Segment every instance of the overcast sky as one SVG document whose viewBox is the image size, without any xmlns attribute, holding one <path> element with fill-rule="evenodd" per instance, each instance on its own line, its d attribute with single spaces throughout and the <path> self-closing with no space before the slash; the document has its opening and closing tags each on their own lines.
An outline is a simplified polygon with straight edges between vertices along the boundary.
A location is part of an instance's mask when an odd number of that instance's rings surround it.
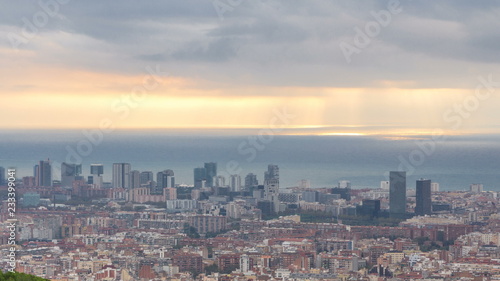
<svg viewBox="0 0 500 281">
<path fill-rule="evenodd" d="M 454 133 L 497 133 L 500 107 L 499 83 L 483 81 L 500 81 L 500 9 L 497 1 L 298 1 L 246 0 L 160 1 L 43 0 L 39 1 L 0 1 L 0 95 L 2 99 L 1 128 L 73 128 L 96 127 L 105 120 L 119 128 L 266 128 L 274 117 L 286 111 L 290 118 L 282 124 L 298 133 L 364 134 L 369 133 L 427 133 L 435 128 Z M 147 73 L 156 72 L 154 79 Z"/>
</svg>

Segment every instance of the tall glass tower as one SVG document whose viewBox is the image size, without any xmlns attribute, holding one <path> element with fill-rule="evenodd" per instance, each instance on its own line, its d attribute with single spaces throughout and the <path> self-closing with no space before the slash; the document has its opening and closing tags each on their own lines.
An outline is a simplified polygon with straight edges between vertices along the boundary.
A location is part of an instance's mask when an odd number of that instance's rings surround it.
<svg viewBox="0 0 500 281">
<path fill-rule="evenodd" d="M 416 181 L 416 203 L 415 214 L 420 216 L 429 215 L 432 213 L 431 189 L 431 180 L 421 179 L 420 179 Z"/>
<path fill-rule="evenodd" d="M 389 196 L 389 212 L 391 217 L 395 217 L 404 218 L 406 214 L 406 171 L 390 171 L 390 178 L 389 183 L 390 187 Z"/>
</svg>

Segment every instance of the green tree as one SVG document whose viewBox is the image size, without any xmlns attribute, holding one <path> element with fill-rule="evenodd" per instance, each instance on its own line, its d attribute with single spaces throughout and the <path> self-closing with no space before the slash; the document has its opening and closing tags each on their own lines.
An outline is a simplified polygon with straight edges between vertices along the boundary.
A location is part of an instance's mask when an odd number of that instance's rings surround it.
<svg viewBox="0 0 500 281">
<path fill-rule="evenodd" d="M 33 275 L 23 274 L 25 273 L 12 272 L 2 273 L 2 271 L 0 271 L 0 281 L 50 281 L 50 280 L 39 277 Z"/>
<path fill-rule="evenodd" d="M 200 238 L 200 236 L 195 227 L 188 225 L 190 224 L 186 224 L 188 223 L 184 224 L 184 229 L 183 229 L 185 234 L 189 236 L 187 237 L 194 238 Z"/>
</svg>

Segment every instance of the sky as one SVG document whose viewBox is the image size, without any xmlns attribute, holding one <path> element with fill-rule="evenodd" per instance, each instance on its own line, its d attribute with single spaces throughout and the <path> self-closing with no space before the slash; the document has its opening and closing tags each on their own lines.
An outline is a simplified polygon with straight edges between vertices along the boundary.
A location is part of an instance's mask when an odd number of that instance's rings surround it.
<svg viewBox="0 0 500 281">
<path fill-rule="evenodd" d="M 21 129 L 25 130 L 98 128 L 129 129 L 178 129 L 201 133 L 213 130 L 270 130 L 283 134 L 354 135 L 419 135 L 440 131 L 450 134 L 500 134 L 498 125 L 500 101 L 499 4 L 495 1 L 337 1 L 207 0 L 137 1 L 65 0 L 11 1 L 1 0 L 0 5 L 0 93 L 2 107 L 1 130 Z"/>
</svg>

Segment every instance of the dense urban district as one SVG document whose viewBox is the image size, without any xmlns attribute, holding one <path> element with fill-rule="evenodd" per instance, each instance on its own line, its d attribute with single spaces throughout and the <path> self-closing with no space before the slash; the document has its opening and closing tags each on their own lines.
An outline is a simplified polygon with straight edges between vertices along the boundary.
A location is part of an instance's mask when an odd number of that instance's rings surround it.
<svg viewBox="0 0 500 281">
<path fill-rule="evenodd" d="M 0 246 L 0 266 L 4 272 L 12 271 L 29 274 L 55 281 L 123 280 L 127 281 L 172 280 L 367 280 L 500 280 L 500 220 L 498 192 L 485 191 L 480 183 L 471 184 L 469 191 L 439 191 L 439 184 L 425 178 L 409 184 L 404 171 L 390 171 L 388 180 L 380 182 L 380 188 L 354 189 L 348 180 L 340 181 L 336 187 L 312 188 L 307 180 L 300 181 L 296 187 L 279 187 L 279 166 L 269 165 L 261 183 L 255 174 L 222 176 L 217 173 L 217 163 L 206 163 L 193 171 L 194 186 L 176 184 L 173 169 L 157 172 L 132 170 L 130 163 L 115 163 L 112 167 L 112 182 L 104 182 L 104 164 L 91 164 L 90 173 L 84 176 L 81 165 L 61 163 L 61 181 L 52 179 L 53 169 L 51 161 L 44 160 L 35 165 L 33 176 L 17 177 L 14 169 L 0 168 Z"/>
</svg>

